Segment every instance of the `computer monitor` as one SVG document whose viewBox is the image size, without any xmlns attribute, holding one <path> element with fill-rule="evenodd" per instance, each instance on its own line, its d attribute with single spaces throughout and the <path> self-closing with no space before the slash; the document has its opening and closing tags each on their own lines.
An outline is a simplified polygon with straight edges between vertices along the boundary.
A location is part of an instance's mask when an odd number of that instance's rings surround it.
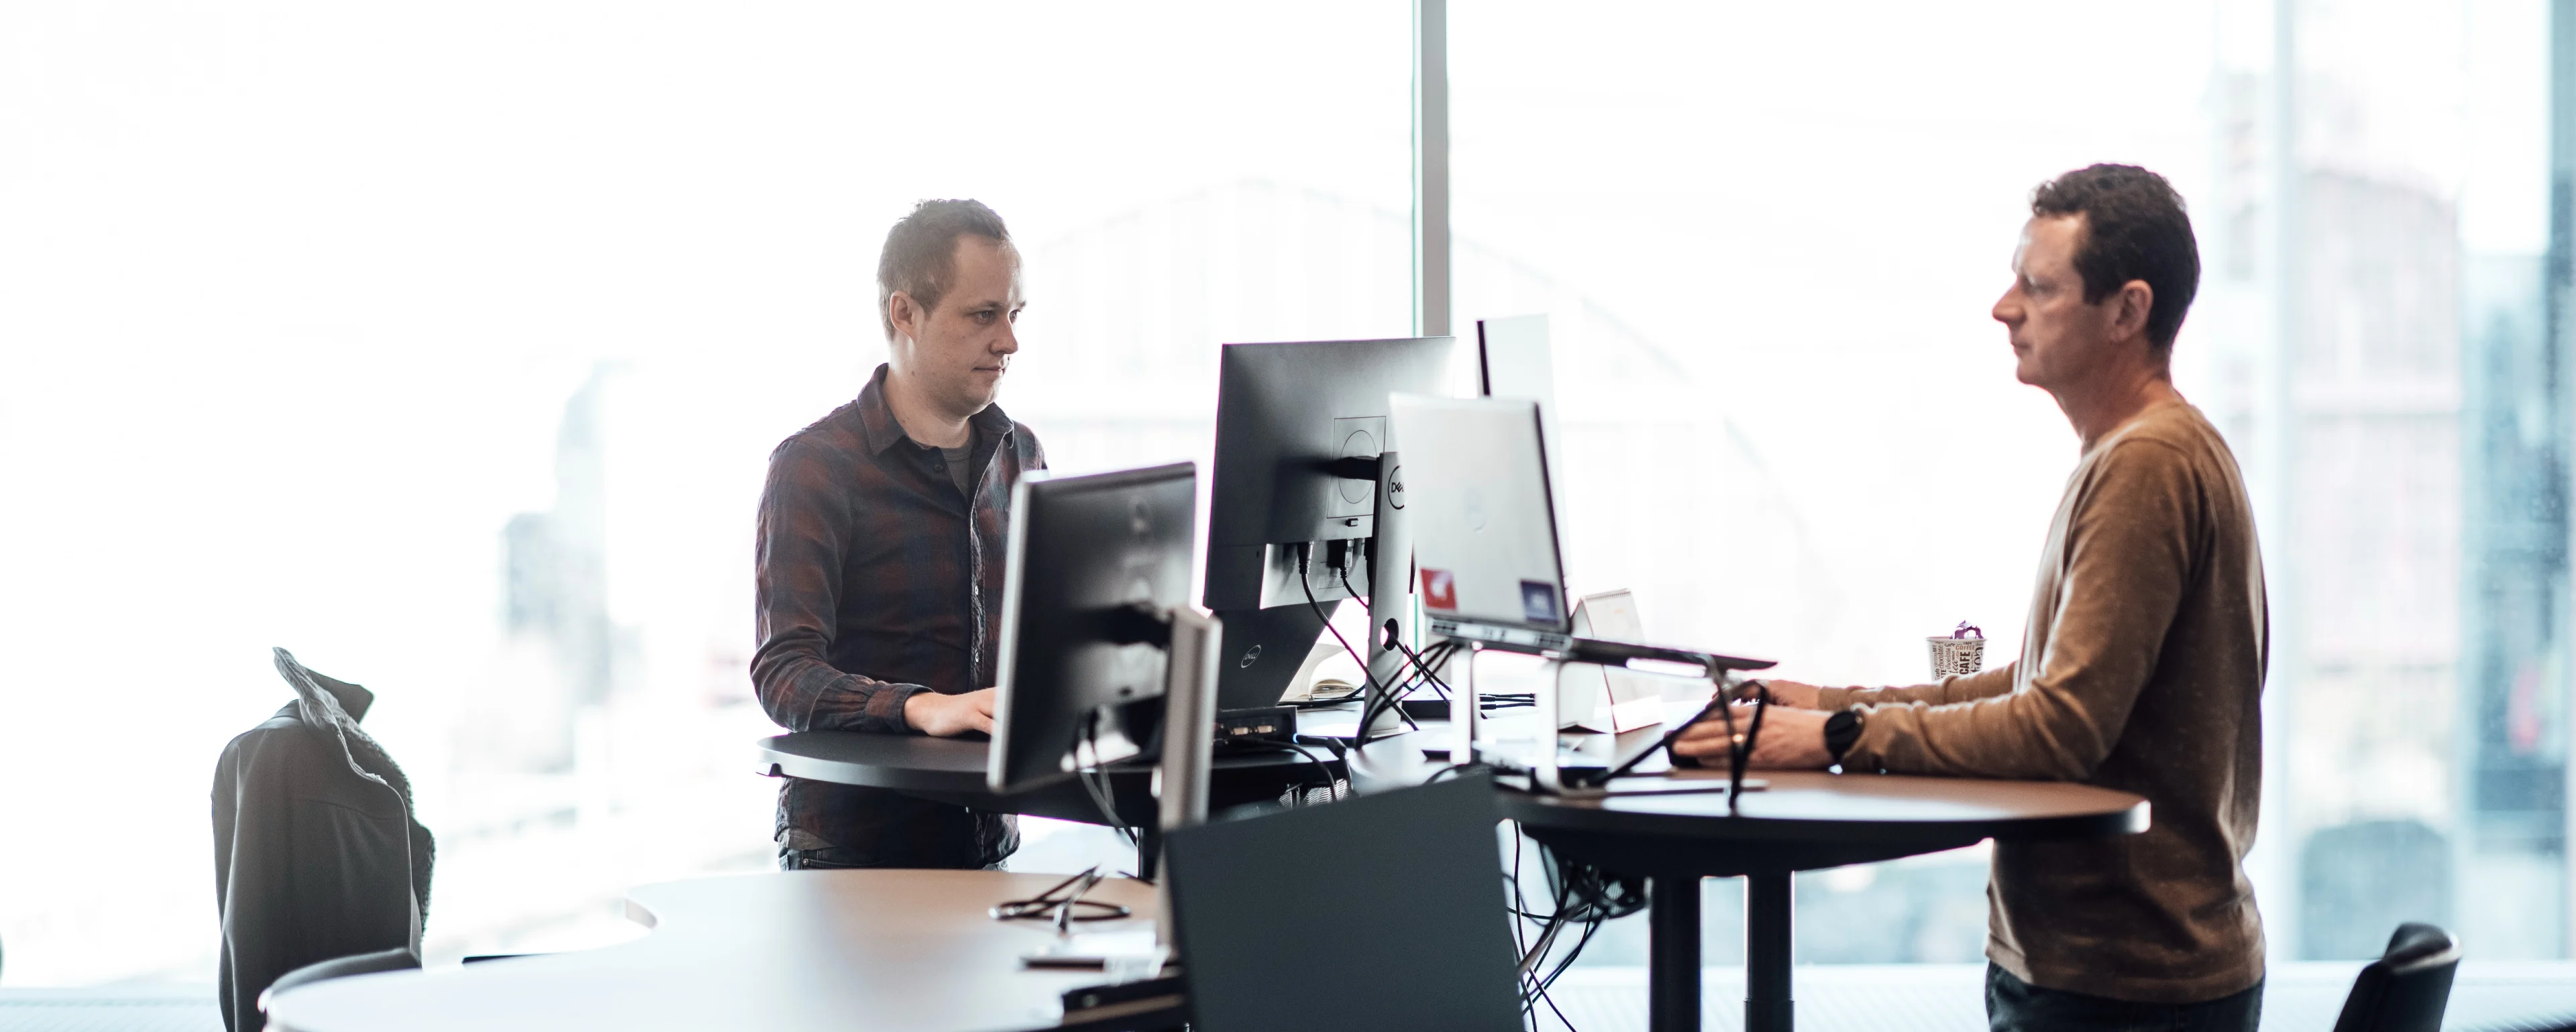
<svg viewBox="0 0 2576 1032">
<path fill-rule="evenodd" d="M 1449 336 L 1379 340 L 1227 344 L 1222 349 L 1203 604 L 1227 621 L 1230 659 L 1221 667 L 1220 706 L 1275 705 L 1296 665 L 1260 663 L 1241 665 L 1253 621 L 1236 617 L 1241 612 L 1292 606 L 1329 612 L 1337 600 L 1374 591 L 1368 556 L 1400 556 L 1404 548 L 1376 548 L 1380 532 L 1378 486 L 1388 473 L 1377 461 L 1390 445 L 1387 400 L 1391 392 L 1442 393 L 1455 342 Z M 1301 633 L 1298 620 L 1265 620 L 1283 635 Z"/>
<path fill-rule="evenodd" d="M 1559 486 L 1563 484 L 1564 462 L 1552 356 L 1549 316 L 1542 314 L 1477 320 L 1479 392 L 1483 397 L 1522 398 L 1537 401 L 1549 475 Z"/>
<path fill-rule="evenodd" d="M 1196 469 L 1190 462 L 1082 476 L 1027 475 L 1016 485 L 1005 564 L 994 729 L 986 776 L 995 792 L 1015 792 L 1065 779 L 1078 768 L 1141 754 L 1159 723 L 1160 705 L 1135 705 L 1162 697 L 1166 683 L 1165 640 L 1171 611 L 1187 605 L 1194 532 Z"/>
<path fill-rule="evenodd" d="M 1340 602 L 1325 601 L 1315 608 L 1300 602 L 1266 609 L 1231 610 L 1224 614 L 1224 655 L 1219 666 L 1216 703 L 1220 711 L 1276 706 L 1323 633 L 1323 618 L 1314 611 L 1319 607 L 1329 614 Z"/>
</svg>

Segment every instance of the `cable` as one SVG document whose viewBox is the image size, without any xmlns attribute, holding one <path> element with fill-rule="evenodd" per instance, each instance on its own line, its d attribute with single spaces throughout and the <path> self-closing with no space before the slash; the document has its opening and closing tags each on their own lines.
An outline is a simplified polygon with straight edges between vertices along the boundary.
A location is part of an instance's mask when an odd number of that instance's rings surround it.
<svg viewBox="0 0 2576 1032">
<path fill-rule="evenodd" d="M 1348 596 L 1362 604 L 1365 614 L 1374 620 L 1373 597 L 1362 595 L 1351 583 L 1348 576 L 1348 562 L 1336 569 L 1336 574 Z"/>
<path fill-rule="evenodd" d="M 1770 694 L 1765 682 L 1755 681 L 1755 709 L 1748 728 L 1740 742 L 1735 741 L 1732 735 L 1731 705 L 1725 706 L 1730 712 L 1729 724 L 1730 730 L 1729 803 L 1730 814 L 1738 811 L 1743 791 L 1744 775 L 1757 742 L 1764 715 L 1770 702 Z"/>
<path fill-rule="evenodd" d="M 1431 665 L 1397 639 L 1393 634 L 1388 635 L 1389 644 L 1404 654 L 1425 680 L 1437 688 L 1444 698 L 1450 697 L 1451 692 L 1449 686 L 1433 672 Z M 1445 647 L 1454 651 L 1456 647 L 1454 641 L 1445 641 L 1432 647 L 1431 651 Z"/>
<path fill-rule="evenodd" d="M 1298 556 L 1298 570 L 1301 588 L 1309 605 L 1325 628 L 1360 667 L 1365 686 L 1379 701 L 1391 700 L 1392 696 L 1377 683 L 1365 659 L 1330 622 L 1329 615 L 1324 612 L 1313 593 L 1308 571 L 1312 544 L 1300 544 Z M 1377 712 L 1382 712 L 1384 707 L 1373 707 L 1364 702 L 1358 733 L 1364 740 Z M 1419 726 L 1397 706 L 1395 712 L 1410 726 L 1418 730 Z"/>
<path fill-rule="evenodd" d="M 1357 737 L 1364 741 L 1367 737 L 1369 728 L 1379 716 L 1391 710 L 1411 728 L 1418 730 L 1419 726 L 1400 705 L 1404 693 L 1382 687 L 1376 680 L 1368 662 L 1327 619 L 1313 595 L 1310 581 L 1306 575 L 1312 548 L 1309 544 L 1299 554 L 1300 582 L 1310 605 L 1346 652 L 1360 667 L 1368 694 L 1364 696 Z M 1335 571 L 1347 593 L 1363 605 L 1364 612 L 1373 620 L 1371 601 L 1359 595 L 1348 581 L 1346 564 Z"/>
<path fill-rule="evenodd" d="M 1552 998 L 1553 985 L 1574 963 L 1606 922 L 1642 911 L 1648 902 L 1643 878 L 1611 874 L 1590 865 L 1569 861 L 1541 843 L 1539 847 L 1549 883 L 1552 908 L 1547 914 L 1533 911 L 1521 882 L 1522 833 L 1514 823 L 1513 858 L 1508 878 L 1511 889 L 1508 909 L 1514 918 L 1515 941 L 1522 956 L 1516 970 L 1524 1020 L 1535 1029 L 1540 1004 L 1570 1031 L 1575 1027 Z M 1520 925 L 1523 920 L 1540 925 L 1535 939 Z"/>
<path fill-rule="evenodd" d="M 1301 745 L 1291 742 L 1264 739 L 1256 744 L 1280 750 L 1293 752 L 1303 757 L 1321 775 L 1321 788 L 1325 789 L 1332 800 L 1337 801 L 1343 798 L 1342 780 L 1334 775 L 1331 768 Z"/>
<path fill-rule="evenodd" d="M 1126 825 L 1116 812 L 1112 793 L 1106 783 L 1108 776 L 1105 770 L 1098 771 L 1103 785 L 1095 786 L 1091 777 L 1098 765 L 1097 727 L 1100 715 L 1095 713 L 1091 720 L 1085 722 L 1080 743 L 1087 746 L 1092 763 L 1075 763 L 1074 773 L 1088 796 L 1104 818 L 1105 823 L 1118 833 L 1141 856 L 1144 848 L 1134 830 Z"/>
<path fill-rule="evenodd" d="M 1419 730 L 1419 724 L 1414 722 L 1409 713 L 1402 709 L 1401 702 L 1424 683 L 1414 680 L 1386 693 L 1393 700 L 1388 703 L 1411 726 Z M 1373 596 L 1362 596 L 1351 583 L 1348 576 L 1348 563 L 1335 571 L 1346 592 L 1354 599 L 1360 601 L 1368 618 L 1374 622 Z M 1416 668 L 1421 668 L 1421 664 L 1393 633 L 1394 620 L 1390 619 L 1383 635 L 1387 644 L 1411 660 Z M 1449 697 L 1448 687 L 1424 668 L 1422 674 L 1444 700 Z M 1362 731 L 1373 721 L 1373 715 L 1366 712 L 1364 707 Z"/>
</svg>

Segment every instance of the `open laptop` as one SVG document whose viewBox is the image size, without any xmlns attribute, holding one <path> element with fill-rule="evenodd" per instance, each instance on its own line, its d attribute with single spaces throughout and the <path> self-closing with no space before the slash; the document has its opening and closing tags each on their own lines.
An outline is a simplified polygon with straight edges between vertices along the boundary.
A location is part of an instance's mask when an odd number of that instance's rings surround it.
<svg viewBox="0 0 2576 1032">
<path fill-rule="evenodd" d="M 1624 667 L 1631 659 L 1694 665 L 1714 679 L 1729 671 L 1768 669 L 1774 661 L 1576 636 L 1568 600 L 1537 402 L 1507 398 L 1455 399 L 1399 394 L 1389 400 L 1394 433 L 1403 457 L 1407 511 L 1412 521 L 1418 594 L 1430 632 L 1498 649 L 1562 660 Z M 1601 759 L 1615 770 L 1655 744 L 1658 737 L 1642 731 L 1620 736 L 1617 751 Z M 1554 749 L 1535 749 L 1526 766 L 1552 788 L 1558 764 Z M 1555 678 L 1543 678 L 1538 718 L 1551 730 L 1557 719 Z M 1473 744 L 1473 718 L 1458 720 L 1464 746 Z"/>
</svg>

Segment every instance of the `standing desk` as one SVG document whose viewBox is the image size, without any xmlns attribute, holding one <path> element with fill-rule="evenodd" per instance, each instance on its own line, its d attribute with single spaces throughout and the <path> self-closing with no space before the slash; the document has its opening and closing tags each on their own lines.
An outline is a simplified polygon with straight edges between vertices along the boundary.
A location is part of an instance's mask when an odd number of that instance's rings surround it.
<svg viewBox="0 0 2576 1032">
<path fill-rule="evenodd" d="M 1179 1024 L 1185 1017 L 1178 996 L 1063 1015 L 1062 993 L 1105 981 L 1100 970 L 1025 970 L 1019 958 L 1055 940 L 1045 921 L 991 921 L 984 911 L 997 902 L 1035 896 L 1062 876 L 978 871 L 848 870 L 722 876 L 638 887 L 629 895 L 628 915 L 656 929 L 641 939 L 594 950 L 528 956 L 442 969 L 383 973 L 313 983 L 276 995 L 270 1002 L 270 1028 L 279 1032 L 474 1032 L 758 1029 L 773 1032 L 992 1032 L 999 1030 L 1096 1030 Z M 1133 917 L 1076 926 L 1082 931 L 1150 931 L 1159 908 L 1153 888 L 1125 878 L 1101 882 L 1085 897 L 1128 905 Z"/>
<path fill-rule="evenodd" d="M 2139 796 L 2081 784 L 1763 770 L 1764 790 L 1746 792 L 1740 813 L 1730 814 L 1725 792 L 1569 798 L 1497 789 L 1501 813 L 1539 841 L 1575 860 L 1649 880 L 1649 1026 L 1657 1032 L 1686 1032 L 1700 1028 L 1700 877 L 1742 876 L 1746 879 L 1747 1032 L 1789 1032 L 1792 1028 L 1792 872 L 1881 861 L 1962 847 L 1987 839 L 2014 841 L 2101 837 L 2144 831 L 2150 806 Z M 1423 747 L 1445 748 L 1449 735 L 1429 730 L 1378 740 L 1348 754 L 1352 783 L 1360 792 L 1422 783 L 1447 765 L 1424 758 Z M 1672 777 L 1724 780 L 1722 771 L 1675 771 Z"/>
</svg>

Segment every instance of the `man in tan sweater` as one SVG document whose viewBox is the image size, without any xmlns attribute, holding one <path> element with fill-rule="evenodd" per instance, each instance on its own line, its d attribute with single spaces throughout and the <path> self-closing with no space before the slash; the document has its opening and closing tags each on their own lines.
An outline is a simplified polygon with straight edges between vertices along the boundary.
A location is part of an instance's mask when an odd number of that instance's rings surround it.
<svg viewBox="0 0 2576 1032">
<path fill-rule="evenodd" d="M 2152 827 L 2142 834 L 2106 839 L 1996 844 L 1991 874 L 1988 1009 L 1993 1029 L 2256 1028 L 2264 973 L 2264 931 L 2242 862 L 2255 837 L 2260 779 L 2260 700 L 2269 643 L 2264 583 L 2251 510 L 2236 462 L 2217 430 L 2171 386 L 2169 353 L 2198 283 L 2197 248 L 2180 199 L 2162 177 L 2136 167 L 2095 165 L 2040 186 L 2014 262 L 2015 281 L 1992 311 L 2008 328 L 2020 380 L 2051 393 L 2081 440 L 2081 453 L 2046 537 L 2020 658 L 1997 669 L 1907 688 L 1823 688 L 1782 680 L 1768 682 L 1777 702 L 1756 744 L 1755 765 L 2082 782 L 2140 794 L 2152 802 Z M 1704 724 L 1675 746 L 1686 757 L 1724 757 L 1723 729 Z"/>
</svg>

